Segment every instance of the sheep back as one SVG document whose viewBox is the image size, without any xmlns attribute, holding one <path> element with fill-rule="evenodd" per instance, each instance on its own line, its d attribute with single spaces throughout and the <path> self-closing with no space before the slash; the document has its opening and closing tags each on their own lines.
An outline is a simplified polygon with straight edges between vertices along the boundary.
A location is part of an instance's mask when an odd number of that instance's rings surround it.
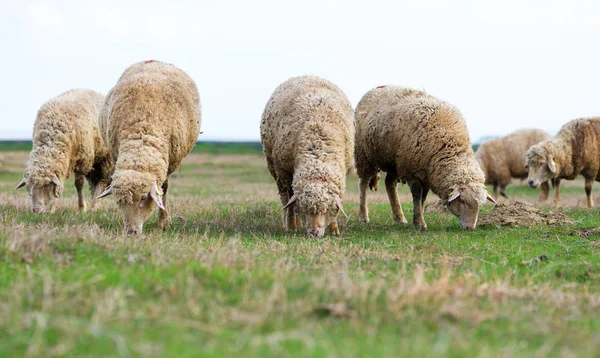
<svg viewBox="0 0 600 358">
<path fill-rule="evenodd" d="M 352 120 L 352 108 L 347 98 L 340 88 L 325 79 L 313 76 L 303 76 L 289 79 L 276 89 L 266 105 L 261 122 L 261 139 L 267 159 L 274 166 L 270 169 L 276 178 L 294 175 L 294 191 L 298 190 L 312 178 L 320 176 L 332 180 L 337 188 L 337 194 L 341 197 L 345 190 L 345 176 L 352 163 L 353 158 L 354 128 Z M 306 164 L 313 158 L 325 158 L 328 166 L 314 167 Z"/>
<path fill-rule="evenodd" d="M 54 174 L 62 182 L 74 172 L 86 175 L 93 171 L 95 163 L 108 160 L 109 154 L 108 150 L 100 136 L 98 128 L 98 115 L 104 100 L 104 96 L 91 90 L 83 89 L 74 89 L 65 92 L 49 100 L 39 109 L 34 125 L 32 137 L 33 146 L 24 176 L 28 185 L 47 185 Z"/>
<path fill-rule="evenodd" d="M 136 183 L 128 182 L 126 172 L 133 171 L 146 174 L 149 183 L 155 179 L 159 185 L 165 181 L 168 176 L 178 168 L 182 160 L 191 150 L 195 144 L 199 133 L 201 119 L 199 94 L 195 83 L 186 73 L 173 65 L 157 61 L 143 61 L 135 64 L 126 69 L 108 95 L 100 117 L 100 130 L 113 156 L 117 160 L 114 177 L 119 177 L 120 185 L 135 187 Z M 141 184 L 148 187 L 148 182 Z M 133 189 L 148 190 L 148 188 Z"/>
<path fill-rule="evenodd" d="M 551 136 L 546 132 L 540 129 L 521 129 L 499 138 L 490 139 L 482 143 L 479 147 L 476 153 L 476 157 L 486 177 L 486 184 L 490 184 L 501 183 L 508 184 L 511 178 L 525 179 L 528 175 L 528 170 L 525 165 L 525 161 L 527 150 L 532 146 L 547 139 Z"/>
<path fill-rule="evenodd" d="M 558 166 L 558 172 L 555 177 L 571 180 L 575 179 L 579 175 L 600 180 L 600 117 L 590 117 L 577 119 L 570 121 L 564 125 L 555 136 L 547 139 L 529 148 L 526 155 L 528 164 L 540 161 L 546 161 L 551 155 Z"/>
<path fill-rule="evenodd" d="M 422 91 L 395 86 L 377 87 L 366 93 L 357 106 L 355 114 L 356 136 L 356 166 L 360 177 L 368 177 L 380 170 L 396 173 L 403 182 L 417 179 L 439 196 L 443 201 L 447 200 L 452 190 L 453 185 L 484 182 L 483 174 L 475 159 L 465 121 L 457 108 Z"/>
</svg>

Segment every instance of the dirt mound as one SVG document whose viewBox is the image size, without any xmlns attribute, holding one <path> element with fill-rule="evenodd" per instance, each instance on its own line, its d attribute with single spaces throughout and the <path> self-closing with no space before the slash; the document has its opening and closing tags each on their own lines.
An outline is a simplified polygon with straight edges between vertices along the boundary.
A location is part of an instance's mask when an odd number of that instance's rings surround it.
<svg viewBox="0 0 600 358">
<path fill-rule="evenodd" d="M 575 230 L 574 233 L 583 238 L 587 238 L 591 237 L 595 235 L 600 231 L 600 227 L 594 227 L 596 228 L 592 228 L 580 230 Z"/>
<path fill-rule="evenodd" d="M 447 213 L 448 209 L 446 208 L 441 200 L 436 201 L 436 202 L 426 205 L 424 211 L 428 213 Z"/>
<path fill-rule="evenodd" d="M 522 202 L 516 201 L 511 203 L 497 204 L 491 212 L 481 215 L 478 221 L 478 226 L 502 226 L 527 227 L 543 225 L 561 225 L 574 223 L 573 220 L 562 214 L 542 211 L 532 205 Z"/>
</svg>

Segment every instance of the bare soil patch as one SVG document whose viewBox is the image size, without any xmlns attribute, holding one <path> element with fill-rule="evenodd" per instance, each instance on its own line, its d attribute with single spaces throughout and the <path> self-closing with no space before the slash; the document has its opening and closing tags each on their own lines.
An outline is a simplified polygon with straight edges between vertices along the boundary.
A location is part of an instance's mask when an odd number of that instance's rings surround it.
<svg viewBox="0 0 600 358">
<path fill-rule="evenodd" d="M 542 225 L 561 225 L 575 223 L 572 219 L 562 214 L 542 211 L 530 204 L 524 202 L 516 201 L 511 203 L 497 204 L 492 211 L 481 216 L 478 222 L 478 226 L 499 226 L 528 227 Z"/>
</svg>

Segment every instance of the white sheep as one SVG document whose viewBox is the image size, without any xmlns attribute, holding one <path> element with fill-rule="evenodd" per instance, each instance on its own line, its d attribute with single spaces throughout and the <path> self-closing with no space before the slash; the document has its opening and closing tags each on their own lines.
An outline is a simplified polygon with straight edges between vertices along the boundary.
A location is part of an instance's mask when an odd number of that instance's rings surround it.
<svg viewBox="0 0 600 358">
<path fill-rule="evenodd" d="M 565 124 L 555 136 L 530 147 L 526 155 L 526 165 L 529 171 L 528 182 L 530 187 L 535 188 L 542 183 L 552 179 L 554 184 L 554 206 L 560 207 L 560 179 L 574 180 L 578 175 L 584 175 L 588 209 L 594 207 L 593 198 L 591 194 L 594 181 L 600 181 L 600 117 L 593 118 L 584 118 L 573 120 Z"/>
<path fill-rule="evenodd" d="M 357 107 L 355 113 L 356 137 L 355 143 L 356 165 L 359 178 L 360 200 L 360 212 L 359 219 L 363 222 L 369 222 L 366 201 L 366 186 L 374 187 L 380 170 L 387 173 L 385 181 L 386 189 L 392 208 L 394 219 L 403 224 L 407 222 L 402 211 L 396 189 L 398 180 L 409 184 L 413 198 L 414 208 L 413 223 L 417 229 L 426 230 L 427 226 L 423 217 L 423 209 L 426 197 L 430 190 L 437 194 L 452 213 L 458 217 L 462 228 L 471 230 L 475 228 L 479 211 L 486 199 L 495 202 L 485 188 L 483 173 L 478 165 L 472 150 L 466 125 L 459 111 L 453 106 L 421 91 L 394 86 L 380 86 L 364 94 Z"/>
<path fill-rule="evenodd" d="M 38 111 L 33 131 L 33 147 L 21 181 L 16 187 L 16 189 L 26 186 L 30 197 L 30 208 L 33 213 L 51 212 L 55 210 L 56 199 L 61 196 L 64 188 L 64 181 L 75 172 L 75 184 L 78 196 L 78 209 L 83 212 L 87 209 L 83 193 L 84 177 L 88 181 L 92 198 L 92 208 L 94 208 L 96 195 L 108 185 L 109 179 L 113 164 L 110 154 L 99 133 L 98 126 L 98 115 L 104 100 L 104 96 L 91 90 L 83 89 L 72 89 L 49 100 Z"/>
<path fill-rule="evenodd" d="M 289 79 L 280 85 L 274 92 L 269 100 L 263 113 L 260 129 L 262 142 L 269 170 L 276 181 L 284 212 L 284 225 L 289 229 L 297 229 L 302 221 L 311 237 L 322 237 L 327 227 L 332 234 L 339 234 L 337 219 L 339 211 L 343 213 L 342 200 L 345 190 L 346 175 L 352 163 L 354 131 L 352 116 L 352 108 L 345 94 L 336 86 L 327 80 L 313 76 L 303 76 Z"/>
<path fill-rule="evenodd" d="M 114 194 L 124 217 L 124 232 L 129 235 L 135 235 L 142 232 L 143 224 L 158 205 L 159 211 L 159 228 L 165 229 L 169 221 L 166 201 L 169 176 L 176 170 L 195 144 L 199 133 L 201 116 L 199 95 L 195 82 L 185 73 L 173 65 L 157 61 L 145 61 L 133 65 L 126 69 L 113 89 L 109 92 L 100 116 L 100 130 L 116 162 L 111 186 L 98 197 Z"/>
<path fill-rule="evenodd" d="M 498 194 L 508 199 L 506 193 L 506 186 L 511 182 L 511 178 L 525 179 L 528 175 L 528 171 L 523 162 L 526 156 L 527 151 L 531 146 L 551 137 L 548 133 L 539 129 L 521 129 L 508 134 L 502 137 L 487 140 L 480 145 L 475 155 L 484 173 L 486 180 L 486 184 L 493 185 L 494 194 L 497 198 Z M 548 198 L 549 186 L 548 182 L 543 182 L 540 196 L 540 200 L 544 200 Z"/>
</svg>

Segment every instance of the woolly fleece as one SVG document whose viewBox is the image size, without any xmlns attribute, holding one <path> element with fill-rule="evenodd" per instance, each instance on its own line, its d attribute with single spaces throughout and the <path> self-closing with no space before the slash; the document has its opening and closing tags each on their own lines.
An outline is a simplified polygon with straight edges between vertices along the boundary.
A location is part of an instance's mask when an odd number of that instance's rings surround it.
<svg viewBox="0 0 600 358">
<path fill-rule="evenodd" d="M 397 199 L 395 183 L 398 179 L 409 183 L 415 201 L 421 204 L 420 210 L 415 210 L 414 222 L 417 227 L 425 229 L 426 225 L 422 218 L 423 204 L 428 190 L 432 190 L 447 205 L 452 192 L 460 188 L 462 194 L 447 207 L 461 219 L 462 226 L 463 220 L 454 204 L 460 201 L 465 204 L 471 216 L 476 220 L 478 211 L 485 201 L 487 194 L 484 184 L 484 176 L 475 158 L 464 119 L 457 108 L 422 91 L 395 86 L 381 86 L 367 92 L 360 101 L 355 112 L 356 135 L 355 148 L 357 173 L 365 187 L 361 189 L 361 196 L 367 184 L 377 177 L 379 171 L 387 172 L 386 183 L 396 221 L 406 222 Z M 361 212 L 361 221 L 368 221 L 368 214 L 366 210 L 366 199 L 361 199 L 365 210 Z"/>
<path fill-rule="evenodd" d="M 288 210 L 288 221 L 296 214 L 310 227 L 306 215 L 327 214 L 334 224 L 338 211 L 335 198 L 342 199 L 345 191 L 346 173 L 352 164 L 354 141 L 353 111 L 349 101 L 341 89 L 325 79 L 313 76 L 303 76 L 289 79 L 280 85 L 274 92 L 269 100 L 263 113 L 260 129 L 262 142 L 269 170 L 277 184 L 283 206 L 296 193 L 297 199 L 295 210 Z"/>
<path fill-rule="evenodd" d="M 45 186 L 50 184 L 52 176 L 56 176 L 62 184 L 73 173 L 87 176 L 93 201 L 95 197 L 95 189 L 100 182 L 107 186 L 113 163 L 109 152 L 100 135 L 98 127 L 98 116 L 104 100 L 104 96 L 91 90 L 83 89 L 74 89 L 65 92 L 49 100 L 39 109 L 33 130 L 33 148 L 24 172 L 24 179 L 28 189 L 37 186 Z M 63 188 L 53 184 L 56 198 L 62 195 Z"/>
<path fill-rule="evenodd" d="M 556 206 L 560 205 L 559 187 L 561 179 L 573 180 L 579 175 L 584 176 L 586 183 L 586 192 L 588 200 L 588 207 L 594 207 L 591 192 L 593 181 L 600 181 L 600 117 L 575 119 L 565 124 L 555 136 L 530 147 L 526 155 L 526 164 L 529 169 L 529 180 L 537 179 L 541 182 L 552 179 L 555 181 L 554 202 Z M 555 163 L 556 172 L 552 173 L 548 166 L 551 161 Z"/>
<path fill-rule="evenodd" d="M 113 89 L 109 92 L 100 117 L 100 130 L 116 162 L 113 177 L 113 192 L 119 205 L 123 210 L 123 205 L 132 204 L 149 191 L 155 182 L 160 187 L 166 185 L 169 175 L 176 170 L 195 144 L 199 133 L 201 119 L 199 94 L 195 82 L 185 73 L 173 65 L 157 61 L 138 62 L 126 69 Z"/>
<path fill-rule="evenodd" d="M 528 149 L 533 145 L 551 137 L 548 133 L 540 129 L 521 129 L 499 138 L 490 139 L 481 144 L 476 153 L 477 160 L 484 173 L 486 180 L 486 184 L 494 185 L 494 194 L 498 196 L 498 187 L 500 187 L 500 192 L 505 196 L 505 188 L 510 183 L 511 178 L 524 179 L 528 177 L 528 170 L 525 165 L 526 154 Z M 547 197 L 547 193 L 541 195 Z M 546 191 L 548 183 L 546 182 Z"/>
</svg>

